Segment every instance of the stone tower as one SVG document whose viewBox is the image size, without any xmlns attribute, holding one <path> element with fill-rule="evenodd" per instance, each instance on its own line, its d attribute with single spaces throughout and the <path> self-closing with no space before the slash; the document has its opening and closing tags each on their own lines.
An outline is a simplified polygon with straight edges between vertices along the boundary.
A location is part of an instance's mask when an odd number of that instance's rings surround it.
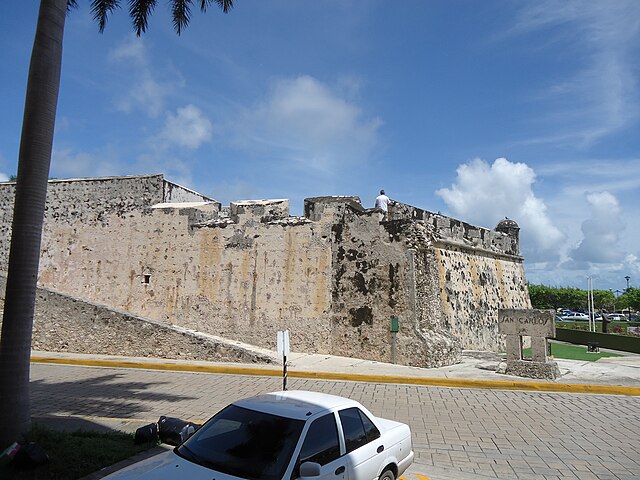
<svg viewBox="0 0 640 480">
<path fill-rule="evenodd" d="M 512 246 L 511 250 L 513 254 L 518 255 L 520 254 L 519 245 L 519 231 L 520 229 L 517 223 L 513 220 L 506 217 L 498 223 L 495 230 L 506 234 L 510 237 L 512 241 L 511 246 Z"/>
</svg>

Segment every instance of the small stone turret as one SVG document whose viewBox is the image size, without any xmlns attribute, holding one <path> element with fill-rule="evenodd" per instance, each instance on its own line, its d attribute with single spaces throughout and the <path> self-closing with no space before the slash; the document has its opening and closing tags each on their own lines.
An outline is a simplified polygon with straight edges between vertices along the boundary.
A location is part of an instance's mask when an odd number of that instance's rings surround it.
<svg viewBox="0 0 640 480">
<path fill-rule="evenodd" d="M 520 252 L 519 247 L 519 232 L 520 228 L 517 223 L 513 220 L 506 217 L 498 223 L 495 229 L 496 231 L 504 233 L 511 237 L 511 253 L 518 256 Z"/>
</svg>

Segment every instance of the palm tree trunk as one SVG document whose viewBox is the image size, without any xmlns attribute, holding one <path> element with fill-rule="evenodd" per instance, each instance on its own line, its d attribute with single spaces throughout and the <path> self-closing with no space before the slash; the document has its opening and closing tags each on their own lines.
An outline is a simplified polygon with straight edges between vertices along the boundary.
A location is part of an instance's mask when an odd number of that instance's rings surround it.
<svg viewBox="0 0 640 480">
<path fill-rule="evenodd" d="M 62 56 L 62 44 L 67 4 L 67 0 L 41 0 L 39 15 L 29 71 L 20 148 L 8 270 L 0 349 L 0 450 L 19 438 L 30 426 L 29 374 L 32 331 L 42 230 L 60 79 Z"/>
</svg>

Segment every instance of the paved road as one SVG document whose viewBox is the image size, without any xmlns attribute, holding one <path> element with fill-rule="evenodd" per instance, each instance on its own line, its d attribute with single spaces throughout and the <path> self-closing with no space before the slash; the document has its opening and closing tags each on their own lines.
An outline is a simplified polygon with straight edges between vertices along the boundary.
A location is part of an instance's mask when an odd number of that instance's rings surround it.
<svg viewBox="0 0 640 480">
<path fill-rule="evenodd" d="M 366 405 L 374 414 L 393 418 L 411 425 L 417 464 L 436 467 L 434 471 L 450 473 L 440 478 L 473 478 L 475 474 L 504 479 L 612 479 L 627 480 L 640 478 L 640 397 L 469 389 L 298 379 L 289 379 L 289 388 L 319 391 L 350 397 Z M 266 377 L 39 364 L 32 364 L 32 411 L 35 418 L 82 416 L 81 422 L 100 423 L 106 420 L 108 424 L 130 429 L 157 420 L 161 414 L 200 422 L 238 398 L 281 389 L 281 379 Z M 414 469 L 407 478 L 420 478 L 420 470 Z M 426 472 L 434 480 L 439 476 Z"/>
</svg>

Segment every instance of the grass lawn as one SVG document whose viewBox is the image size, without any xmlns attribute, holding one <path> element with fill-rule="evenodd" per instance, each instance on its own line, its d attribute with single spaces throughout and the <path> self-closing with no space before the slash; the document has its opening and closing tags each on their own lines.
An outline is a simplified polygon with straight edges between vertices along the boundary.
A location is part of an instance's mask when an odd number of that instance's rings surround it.
<svg viewBox="0 0 640 480">
<path fill-rule="evenodd" d="M 132 456 L 137 453 L 155 447 L 155 443 L 134 445 L 134 438 L 133 434 L 118 432 L 101 433 L 87 431 L 61 432 L 47 429 L 37 426 L 28 435 L 27 440 L 38 444 L 44 449 L 50 459 L 48 463 L 34 469 L 18 469 L 10 464 L 0 467 L 0 479 L 31 480 L 72 480 L 80 478 Z"/>
<path fill-rule="evenodd" d="M 596 361 L 604 357 L 617 357 L 622 355 L 604 352 L 592 353 L 587 352 L 587 347 L 582 345 L 575 345 L 560 343 L 550 342 L 551 353 L 555 358 L 588 361 Z M 523 349 L 523 357 L 527 358 L 531 358 L 532 353 L 530 348 Z"/>
</svg>

